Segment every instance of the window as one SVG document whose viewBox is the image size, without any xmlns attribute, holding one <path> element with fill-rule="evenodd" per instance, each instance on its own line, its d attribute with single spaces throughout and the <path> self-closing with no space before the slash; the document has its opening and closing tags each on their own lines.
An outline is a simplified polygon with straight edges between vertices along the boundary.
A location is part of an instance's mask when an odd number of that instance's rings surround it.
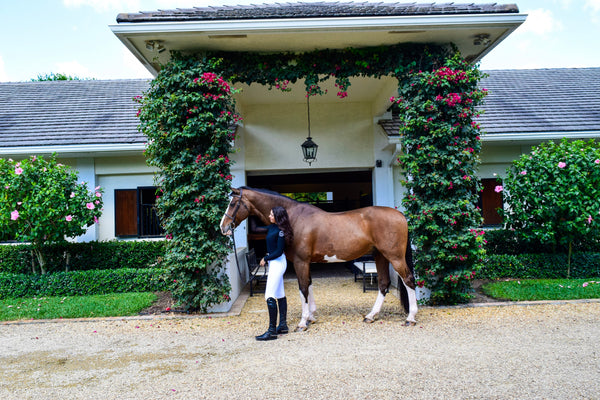
<svg viewBox="0 0 600 400">
<path fill-rule="evenodd" d="M 115 189 L 115 237 L 155 237 L 164 235 L 164 231 L 156 214 L 155 206 L 156 196 L 156 187 L 139 187 L 136 189 Z"/>
<path fill-rule="evenodd" d="M 494 179 L 483 179 L 481 180 L 483 188 L 479 198 L 479 206 L 482 211 L 483 221 L 483 225 L 498 225 L 502 224 L 502 217 L 498 212 L 499 209 L 503 209 L 503 201 L 502 192 L 496 192 L 494 188 L 502 184 L 501 180 L 493 178 Z"/>
</svg>

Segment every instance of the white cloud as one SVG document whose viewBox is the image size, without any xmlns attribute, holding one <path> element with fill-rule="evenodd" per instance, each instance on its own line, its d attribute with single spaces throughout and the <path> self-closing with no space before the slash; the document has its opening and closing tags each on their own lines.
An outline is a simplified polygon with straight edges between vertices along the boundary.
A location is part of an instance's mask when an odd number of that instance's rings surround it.
<svg viewBox="0 0 600 400">
<path fill-rule="evenodd" d="M 9 81 L 8 76 L 5 70 L 4 62 L 2 56 L 0 56 L 0 82 L 5 82 Z"/>
<path fill-rule="evenodd" d="M 600 12 L 600 0 L 585 0 L 585 4 L 584 8 L 586 9 L 590 9 L 594 12 Z"/>
<path fill-rule="evenodd" d="M 63 4 L 68 8 L 73 7 L 77 7 L 88 6 L 92 8 L 97 12 L 109 12 L 107 11 L 115 12 L 113 11 L 121 12 L 129 10 L 139 10 L 140 6 L 140 0 L 63 0 Z"/>
<path fill-rule="evenodd" d="M 143 65 L 127 48 L 123 47 L 121 51 L 122 51 L 122 61 L 125 68 L 125 74 L 132 77 L 139 78 L 152 78 L 152 75 Z"/>
<path fill-rule="evenodd" d="M 524 12 L 528 14 L 526 21 L 518 28 L 517 32 L 522 33 L 530 32 L 539 35 L 545 35 L 557 31 L 563 30 L 563 25 L 559 20 L 555 19 L 553 14 L 550 10 L 544 9 L 535 9 L 533 10 L 525 10 Z"/>
</svg>

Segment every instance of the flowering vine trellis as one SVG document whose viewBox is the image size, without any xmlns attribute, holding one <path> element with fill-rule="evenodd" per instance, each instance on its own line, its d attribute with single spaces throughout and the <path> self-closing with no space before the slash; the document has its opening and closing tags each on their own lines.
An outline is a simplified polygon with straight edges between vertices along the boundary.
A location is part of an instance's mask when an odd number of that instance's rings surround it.
<svg viewBox="0 0 600 400">
<path fill-rule="evenodd" d="M 477 87 L 482 74 L 477 68 L 462 61 L 457 55 L 446 61 L 445 65 L 429 71 L 418 71 L 400 83 L 399 98 L 390 99 L 399 107 L 399 115 L 403 123 L 400 132 L 404 153 L 399 159 L 406 177 L 403 182 L 410 192 L 403 200 L 410 223 L 413 242 L 417 249 L 417 271 L 420 277 L 418 284 L 431 290 L 430 302 L 449 304 L 465 302 L 470 298 L 471 281 L 475 276 L 485 256 L 483 231 L 476 229 L 482 222 L 481 212 L 476 206 L 480 184 L 476 174 L 481 146 L 479 126 L 474 119 L 477 115 L 475 107 L 482 102 L 486 92 Z"/>
<path fill-rule="evenodd" d="M 202 309 L 228 299 L 229 282 L 222 270 L 228 249 L 227 240 L 218 233 L 219 218 L 225 208 L 231 176 L 228 155 L 232 150 L 230 125 L 239 119 L 234 113 L 233 91 L 228 85 L 237 83 L 260 84 L 286 92 L 290 84 L 304 78 L 306 96 L 325 94 L 321 84 L 328 79 L 334 79 L 338 98 L 347 98 L 351 76 L 375 77 L 396 76 L 410 108 L 406 118 L 430 118 L 434 113 L 427 107 L 457 109 L 456 122 L 468 125 L 464 132 L 478 130 L 477 126 L 470 123 L 479 96 L 464 97 L 465 90 L 457 91 L 449 83 L 474 90 L 478 76 L 474 67 L 465 68 L 464 72 L 458 71 L 455 83 L 444 74 L 454 73 L 457 61 L 444 69 L 440 68 L 451 53 L 449 47 L 415 44 L 403 44 L 392 46 L 339 50 L 322 50 L 304 53 L 263 54 L 236 52 L 208 52 L 201 55 L 182 55 L 174 52 L 171 60 L 161 71 L 144 97 L 140 99 L 140 128 L 148 137 L 147 157 L 150 164 L 161 169 L 158 184 L 160 191 L 157 207 L 170 241 L 165 261 L 173 282 L 172 290 L 177 299 L 188 306 Z M 463 167 L 457 166 L 454 159 L 438 158 L 439 163 L 450 162 L 446 176 L 449 184 L 458 186 L 454 193 L 467 196 L 462 208 L 469 213 L 469 218 L 449 215 L 456 223 L 448 222 L 448 226 L 462 228 L 471 222 L 477 227 L 476 211 L 466 205 L 471 199 L 465 189 L 477 187 L 474 171 L 479 145 L 474 142 L 462 157 Z M 416 129 L 430 149 L 448 141 L 448 134 L 462 142 L 469 136 L 456 126 L 444 131 L 436 127 L 440 120 L 425 121 L 434 129 Z M 437 71 L 428 78 L 440 84 L 434 97 L 428 100 L 426 108 L 422 106 L 423 94 L 415 90 L 424 74 L 413 71 Z M 463 237 L 469 245 L 460 244 L 460 248 L 447 250 L 469 260 L 461 260 L 461 264 L 471 263 L 470 245 L 482 240 L 471 233 L 468 237 L 456 236 L 455 244 Z M 425 246 L 424 255 L 431 247 L 422 237 L 427 234 L 418 223 L 412 232 L 417 244 Z M 420 196 L 421 178 L 428 178 L 410 169 L 413 196 Z M 447 285 L 447 290 L 464 291 L 464 278 L 452 275 L 448 282 L 460 281 L 458 285 Z M 405 148 L 416 149 L 418 136 L 409 136 L 410 123 L 403 129 L 406 140 L 414 140 Z M 402 162 L 406 169 L 418 162 L 414 151 Z M 465 297 L 451 295 L 442 298 L 451 302 Z M 435 257 L 420 258 L 423 265 L 433 262 Z M 438 132 L 441 142 L 434 141 L 431 132 Z M 435 207 L 429 207 L 433 214 L 444 211 Z M 423 267 L 431 272 L 443 269 Z M 410 218 L 416 216 L 408 206 Z M 463 82 L 463 76 L 468 76 L 467 83 Z M 458 178 L 451 174 L 463 174 Z"/>
</svg>

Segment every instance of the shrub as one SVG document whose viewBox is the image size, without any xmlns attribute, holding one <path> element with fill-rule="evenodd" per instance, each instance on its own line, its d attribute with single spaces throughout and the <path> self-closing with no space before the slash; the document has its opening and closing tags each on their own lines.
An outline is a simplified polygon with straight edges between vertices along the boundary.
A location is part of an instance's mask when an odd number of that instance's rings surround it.
<svg viewBox="0 0 600 400">
<path fill-rule="evenodd" d="M 568 254 L 546 254 L 522 254 L 518 255 L 502 254 L 496 254 L 488 255 L 486 259 L 485 265 L 481 270 L 478 277 L 484 279 L 513 278 L 511 279 L 550 279 L 567 278 L 567 271 L 566 266 L 568 262 Z M 595 278 L 600 277 L 600 253 L 581 252 L 573 254 L 571 264 L 570 278 Z"/>
<path fill-rule="evenodd" d="M 165 253 L 165 241 L 109 241 L 107 242 L 68 243 L 47 245 L 43 247 L 47 263 L 47 270 L 51 272 L 98 269 L 141 268 L 158 267 Z M 8 245 L 0 246 L 0 272 L 27 274 L 32 273 L 32 265 L 34 261 L 30 245 L 24 244 Z M 69 263 L 67 264 L 67 254 L 69 254 Z"/>
<path fill-rule="evenodd" d="M 504 199 L 508 206 L 503 212 L 507 228 L 513 229 L 527 241 L 566 247 L 569 257 L 565 268 L 569 277 L 570 257 L 574 243 L 586 237 L 598 240 L 600 236 L 600 146 L 592 140 L 585 142 L 580 140 L 570 141 L 565 138 L 558 143 L 550 142 L 534 147 L 530 154 L 525 154 L 513 162 L 504 181 Z"/>
<path fill-rule="evenodd" d="M 73 238 L 84 234 L 89 226 L 93 225 L 101 214 L 103 202 L 101 187 L 96 187 L 94 191 L 88 191 L 85 182 L 78 182 L 77 171 L 57 162 L 54 155 L 48 161 L 39 155 L 20 161 L 0 159 L 0 235 L 2 240 L 12 239 L 30 243 L 41 273 L 47 273 L 46 260 L 42 247 L 47 243 L 64 243 L 66 238 Z"/>
<path fill-rule="evenodd" d="M 33 275 L 0 273 L 0 299 L 41 296 L 76 296 L 102 294 L 134 292 L 163 291 L 167 286 L 163 276 L 164 270 L 157 268 L 135 269 L 128 268 L 113 270 L 98 270 L 63 272 L 43 275 Z"/>
</svg>

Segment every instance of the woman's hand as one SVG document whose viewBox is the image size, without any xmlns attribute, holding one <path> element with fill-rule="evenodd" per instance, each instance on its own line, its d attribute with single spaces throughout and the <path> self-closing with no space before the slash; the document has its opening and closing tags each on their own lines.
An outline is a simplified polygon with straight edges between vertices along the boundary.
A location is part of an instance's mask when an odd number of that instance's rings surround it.
<svg viewBox="0 0 600 400">
<path fill-rule="evenodd" d="M 262 258 L 259 264 L 260 264 L 261 267 L 264 267 L 266 263 L 264 259 L 265 258 Z"/>
</svg>

